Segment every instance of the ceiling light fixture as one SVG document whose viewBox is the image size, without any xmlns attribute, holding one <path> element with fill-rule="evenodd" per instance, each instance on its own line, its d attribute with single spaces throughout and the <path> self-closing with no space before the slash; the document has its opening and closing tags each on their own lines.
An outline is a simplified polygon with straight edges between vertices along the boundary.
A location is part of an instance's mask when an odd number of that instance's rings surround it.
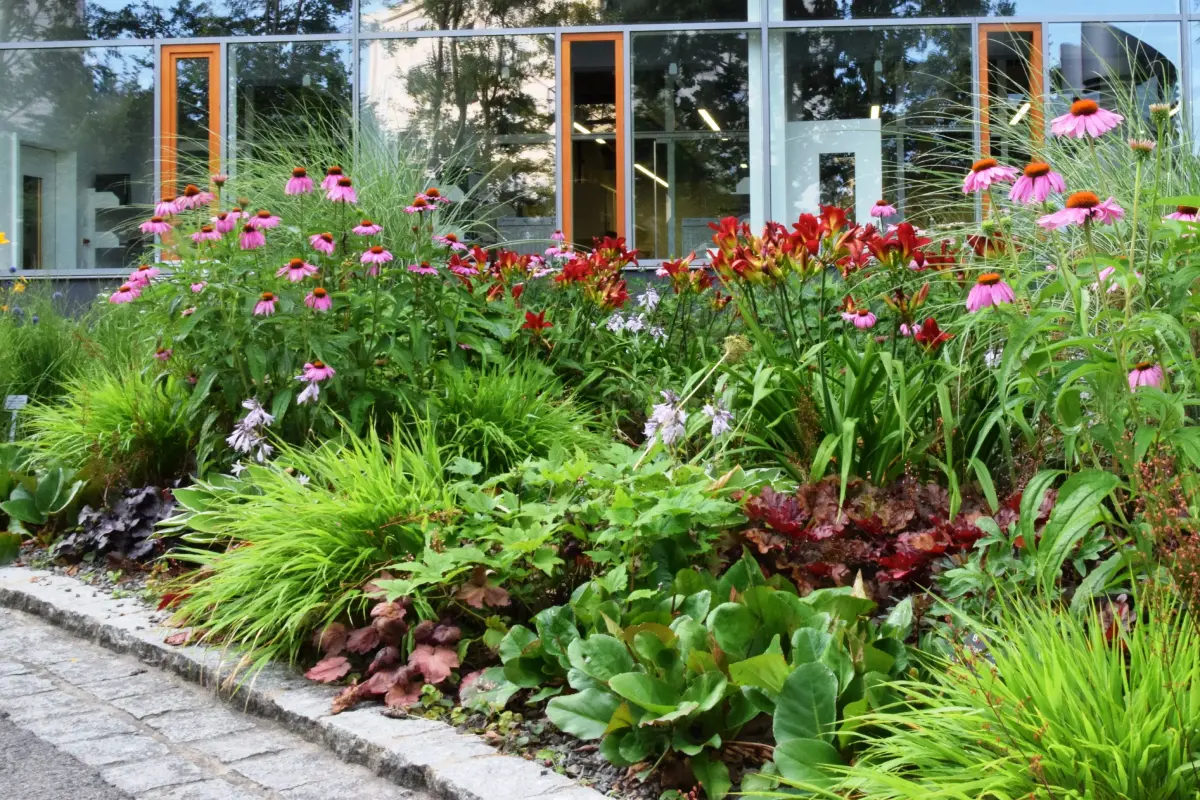
<svg viewBox="0 0 1200 800">
<path fill-rule="evenodd" d="M 707 109 L 700 108 L 697 112 L 706 124 L 714 131 L 718 132 L 722 129 L 720 127 Z"/>
<path fill-rule="evenodd" d="M 652 179 L 665 188 L 669 188 L 669 184 L 664 180 L 653 172 L 642 165 L 634 163 L 635 169 Z"/>
<path fill-rule="evenodd" d="M 878 105 L 870 105 L 869 117 L 874 120 L 879 119 L 881 111 L 881 107 Z"/>
<path fill-rule="evenodd" d="M 1027 101 L 1021 105 L 1015 114 L 1014 114 L 1009 123 L 1010 126 L 1015 126 L 1021 122 L 1031 109 L 1031 102 Z"/>
<path fill-rule="evenodd" d="M 579 132 L 586 135 L 592 132 L 585 126 L 578 122 L 574 122 L 573 127 Z"/>
</svg>

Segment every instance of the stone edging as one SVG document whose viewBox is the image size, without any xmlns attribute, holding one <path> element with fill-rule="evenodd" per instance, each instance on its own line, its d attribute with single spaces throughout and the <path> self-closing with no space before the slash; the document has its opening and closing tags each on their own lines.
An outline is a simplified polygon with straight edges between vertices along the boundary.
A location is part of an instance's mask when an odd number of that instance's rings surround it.
<svg viewBox="0 0 1200 800">
<path fill-rule="evenodd" d="M 448 800 L 601 800 L 603 795 L 530 761 L 498 753 L 476 736 L 460 734 L 445 723 L 421 719 L 396 719 L 383 716 L 378 707 L 363 707 L 331 716 L 330 703 L 338 689 L 310 682 L 285 665 L 272 664 L 259 671 L 248 683 L 230 685 L 237 654 L 211 647 L 166 645 L 163 639 L 178 630 L 161 626 L 156 614 L 134 599 L 118 600 L 72 578 L 20 567 L 0 568 L 0 605 L 30 613 L 114 651 L 134 655 L 142 661 L 215 689 L 225 700 L 240 709 L 276 721 L 295 734 L 328 748 L 345 760 L 367 766 L 376 773 L 405 787 L 419 789 Z"/>
</svg>

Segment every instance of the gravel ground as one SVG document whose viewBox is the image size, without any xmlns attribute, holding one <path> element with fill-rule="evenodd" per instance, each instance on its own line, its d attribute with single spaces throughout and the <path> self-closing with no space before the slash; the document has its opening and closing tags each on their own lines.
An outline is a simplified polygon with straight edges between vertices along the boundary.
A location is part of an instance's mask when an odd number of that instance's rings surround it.
<svg viewBox="0 0 1200 800">
<path fill-rule="evenodd" d="M 102 558 L 95 562 L 81 561 L 76 564 L 57 563 L 52 559 L 49 548 L 38 546 L 32 542 L 26 542 L 15 565 L 45 570 L 75 578 L 92 586 L 102 589 L 116 597 L 136 597 L 151 605 L 156 603 L 156 596 L 147 589 L 150 573 L 147 565 L 134 561 Z"/>
</svg>

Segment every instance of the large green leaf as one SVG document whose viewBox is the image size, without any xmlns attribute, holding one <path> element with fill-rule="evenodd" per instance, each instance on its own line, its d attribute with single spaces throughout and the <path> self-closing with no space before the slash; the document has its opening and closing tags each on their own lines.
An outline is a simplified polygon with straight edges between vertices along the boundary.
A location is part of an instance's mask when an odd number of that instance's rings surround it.
<svg viewBox="0 0 1200 800">
<path fill-rule="evenodd" d="M 620 704 L 620 699 L 607 692 L 596 689 L 587 689 L 575 694 L 553 698 L 547 705 L 546 713 L 551 722 L 561 730 L 579 739 L 592 740 L 602 737 L 608 728 L 609 723 Z"/>
<path fill-rule="evenodd" d="M 1112 473 L 1100 470 L 1086 470 L 1070 476 L 1062 485 L 1054 508 L 1047 523 L 1043 529 L 1037 552 L 1040 580 L 1044 589 L 1048 591 L 1056 584 L 1063 565 L 1079 541 L 1097 524 L 1104 520 L 1103 502 L 1120 484 L 1120 479 Z"/>
<path fill-rule="evenodd" d="M 595 634 L 586 639 L 577 639 L 568 646 L 568 655 L 572 666 L 597 680 L 607 681 L 617 674 L 631 672 L 634 668 L 634 661 L 625 644 L 615 637 L 604 634 Z"/>
<path fill-rule="evenodd" d="M 812 628 L 800 628 L 795 631 L 792 638 L 792 662 L 796 665 L 821 661 L 823 655 L 832 642 L 832 637 L 829 633 Z"/>
<path fill-rule="evenodd" d="M 788 780 L 823 788 L 833 782 L 834 778 L 825 768 L 831 765 L 841 765 L 842 761 L 838 752 L 833 746 L 825 741 L 817 739 L 795 738 L 777 745 L 774 752 L 774 760 L 780 774 Z"/>
<path fill-rule="evenodd" d="M 746 658 L 749 647 L 759 628 L 759 621 L 755 615 L 747 606 L 737 603 L 723 603 L 715 608 L 709 617 L 708 626 L 721 650 L 737 661 Z"/>
<path fill-rule="evenodd" d="M 786 660 L 780 653 L 766 653 L 748 659 L 730 664 L 729 673 L 735 684 L 739 686 L 756 686 L 776 695 L 782 688 L 789 673 L 789 667 Z"/>
<path fill-rule="evenodd" d="M 799 665 L 787 678 L 776 702 L 773 730 L 777 745 L 792 739 L 827 739 L 832 735 L 836 717 L 837 679 L 829 668 L 819 662 Z"/>
<path fill-rule="evenodd" d="M 39 525 L 44 524 L 47 520 L 46 515 L 39 510 L 33 497 L 22 486 L 18 486 L 13 492 L 10 499 L 0 504 L 0 509 L 11 517 L 24 523 Z"/>
<path fill-rule="evenodd" d="M 20 534 L 9 532 L 0 532 L 0 565 L 10 563 L 16 559 L 19 554 L 21 539 Z"/>
<path fill-rule="evenodd" d="M 707 753 L 702 753 L 691 758 L 691 764 L 694 775 L 703 788 L 709 800 L 723 800 L 727 795 L 732 787 L 728 769 L 724 762 L 710 757 Z"/>
<path fill-rule="evenodd" d="M 672 687 L 662 680 L 641 672 L 628 672 L 611 677 L 609 681 L 610 688 L 619 695 L 645 710 L 658 714 L 665 714 L 675 711 L 680 703 L 680 696 Z"/>
</svg>

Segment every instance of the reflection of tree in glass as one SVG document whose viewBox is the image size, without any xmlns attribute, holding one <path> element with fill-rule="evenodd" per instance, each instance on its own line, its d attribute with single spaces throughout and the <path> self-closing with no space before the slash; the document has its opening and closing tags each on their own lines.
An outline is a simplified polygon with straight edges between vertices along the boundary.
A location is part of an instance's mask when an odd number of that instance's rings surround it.
<svg viewBox="0 0 1200 800">
<path fill-rule="evenodd" d="M 815 19 L 866 19 L 973 16 L 1005 17 L 1016 15 L 1016 0 L 785 0 L 785 20 Z"/>
<path fill-rule="evenodd" d="M 181 192 L 183 186 L 189 183 L 207 187 L 210 170 L 209 134 L 212 121 L 210 117 L 210 88 L 209 74 L 210 64 L 208 58 L 186 58 L 177 60 L 175 115 L 177 128 L 176 165 L 178 178 L 175 192 Z"/>
<path fill-rule="evenodd" d="M 411 0 L 362 0 L 364 24 L 368 29 L 374 27 L 391 28 L 388 18 L 403 18 L 406 25 L 414 29 L 514 28 L 519 27 L 588 25 L 602 23 L 637 23 L 735 21 L 747 19 L 747 0 L 472 0 L 468 3 L 461 0 L 424 0 L 416 4 Z"/>
</svg>

